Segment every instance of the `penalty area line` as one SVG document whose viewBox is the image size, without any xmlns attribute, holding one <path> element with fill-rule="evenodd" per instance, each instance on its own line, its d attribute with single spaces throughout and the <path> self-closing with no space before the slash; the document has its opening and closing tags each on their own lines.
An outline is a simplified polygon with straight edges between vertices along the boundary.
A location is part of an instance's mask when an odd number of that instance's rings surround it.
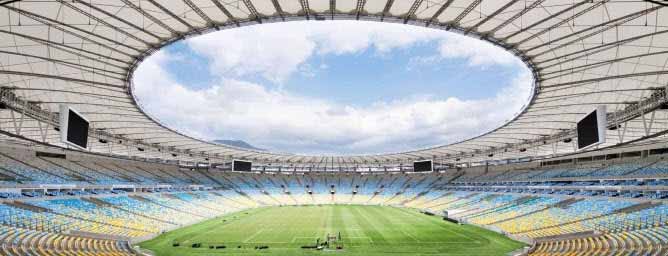
<svg viewBox="0 0 668 256">
<path fill-rule="evenodd" d="M 258 235 L 264 231 L 265 231 L 265 228 L 262 228 L 260 229 L 255 233 L 246 239 L 242 241 L 245 243 L 249 243 L 248 242 L 253 239 Z"/>
</svg>

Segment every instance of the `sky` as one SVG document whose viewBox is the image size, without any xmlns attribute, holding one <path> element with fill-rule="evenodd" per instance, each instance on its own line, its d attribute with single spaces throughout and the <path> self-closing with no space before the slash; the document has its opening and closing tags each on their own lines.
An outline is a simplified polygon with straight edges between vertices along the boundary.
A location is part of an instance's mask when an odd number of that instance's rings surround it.
<svg viewBox="0 0 668 256">
<path fill-rule="evenodd" d="M 452 143 L 477 136 L 498 127 L 518 114 L 531 97 L 532 75 L 521 61 L 511 54 L 486 42 L 446 31 L 398 24 L 352 21 L 295 21 L 250 26 L 214 32 L 175 43 L 157 52 L 140 64 L 134 76 L 134 92 L 141 106 L 148 114 L 180 132 L 209 141 L 220 139 L 243 140 L 256 147 L 279 152 L 337 155 L 372 154 L 405 151 Z"/>
</svg>

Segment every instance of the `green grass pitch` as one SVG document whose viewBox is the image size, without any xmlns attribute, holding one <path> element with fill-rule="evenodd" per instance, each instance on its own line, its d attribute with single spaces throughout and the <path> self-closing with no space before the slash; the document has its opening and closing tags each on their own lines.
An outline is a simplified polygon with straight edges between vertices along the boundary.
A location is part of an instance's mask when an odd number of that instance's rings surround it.
<svg viewBox="0 0 668 256">
<path fill-rule="evenodd" d="M 436 216 L 429 216 L 410 209 L 376 206 L 327 205 L 329 206 L 297 206 L 261 208 L 235 213 L 165 233 L 152 240 L 141 243 L 141 247 L 151 250 L 160 256 L 219 255 L 463 255 L 469 256 L 478 255 L 497 255 L 502 256 L 525 245 L 509 239 L 501 235 L 475 226 L 454 224 L 442 220 Z M 342 250 L 337 251 L 334 247 L 330 250 L 301 249 L 301 245 L 314 245 L 317 239 L 324 241 L 327 234 L 338 236 L 340 231 Z M 209 245 L 226 245 L 226 249 L 210 249 Z M 270 248 L 256 251 L 255 246 L 265 245 Z M 192 243 L 202 243 L 201 248 L 191 248 Z M 174 242 L 180 243 L 179 247 L 172 247 Z"/>
</svg>

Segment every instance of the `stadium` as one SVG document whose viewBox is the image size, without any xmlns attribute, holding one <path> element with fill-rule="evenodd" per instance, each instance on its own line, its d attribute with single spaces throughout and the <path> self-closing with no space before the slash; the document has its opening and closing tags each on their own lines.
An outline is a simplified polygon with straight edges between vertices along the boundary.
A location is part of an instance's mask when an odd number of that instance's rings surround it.
<svg viewBox="0 0 668 256">
<path fill-rule="evenodd" d="M 659 0 L 101 0 L 0 0 L 0 255 L 533 255 L 668 255 L 668 91 L 668 2 Z M 392 25 L 396 33 L 367 38 L 401 44 L 432 33 L 461 38 L 464 46 L 445 53 L 458 57 L 488 47 L 501 52 L 526 71 L 526 97 L 505 93 L 483 106 L 469 106 L 449 117 L 448 125 L 460 125 L 457 120 L 500 120 L 460 134 L 442 133 L 441 121 L 421 120 L 406 127 L 398 112 L 382 116 L 393 121 L 380 136 L 390 142 L 378 145 L 379 150 L 355 150 L 327 139 L 369 128 L 336 118 L 356 111 L 350 110 L 318 113 L 334 120 L 311 119 L 298 137 L 272 132 L 261 133 L 270 141 L 284 140 L 283 145 L 314 142 L 294 151 L 271 146 L 269 150 L 213 141 L 190 129 L 235 118 L 239 115 L 175 104 L 170 97 L 161 97 L 161 87 L 146 87 L 145 83 L 165 84 L 163 75 L 150 72 L 154 60 L 208 36 L 223 32 L 213 42 L 257 45 L 239 31 L 266 38 L 274 52 L 250 50 L 243 57 L 232 58 L 241 48 L 227 47 L 219 57 L 230 70 L 251 63 L 245 71 L 272 70 L 290 63 L 270 59 L 254 62 L 250 56 L 292 53 L 310 47 L 286 41 L 297 35 L 293 25 L 271 37 L 265 28 L 284 24 L 324 24 L 336 28 L 316 38 L 346 34 L 348 43 L 365 41 L 357 28 L 375 24 Z M 276 113 L 243 124 L 238 132 L 271 130 L 272 125 L 294 126 L 303 124 L 291 111 L 285 120 L 274 121 Z M 480 75 L 460 75 L 437 69 L 443 80 L 486 78 L 494 84 L 496 69 L 486 66 Z M 276 94 L 288 99 L 270 107 L 291 110 L 318 109 L 320 100 L 292 106 L 299 98 Z M 194 81 L 199 77 L 189 65 L 177 64 L 168 73 L 183 73 Z M 367 74 L 379 80 L 391 75 L 387 65 L 379 65 Z M 478 63 L 505 63 L 495 57 L 483 57 L 460 67 L 471 71 Z M 309 65 L 335 71 L 337 77 L 355 76 L 352 67 L 343 73 L 327 65 Z M 512 103 L 518 106 L 502 116 L 493 111 Z M 337 41 L 330 52 L 345 51 L 351 45 Z M 196 49 L 200 55 L 214 52 L 211 44 Z M 371 133 L 361 133 L 350 145 L 360 144 Z M 391 44 L 378 44 L 380 58 L 388 58 L 380 46 L 402 48 Z M 177 93 L 194 102 L 201 99 L 188 92 Z M 165 117 L 176 113 L 188 118 L 175 121 Z M 341 123 L 351 124 L 352 130 L 336 131 Z M 434 114 L 433 107 L 408 113 Z M 372 106 L 384 109 L 403 109 L 409 103 L 399 102 L 397 108 Z M 319 78 L 313 69 L 297 71 Z M 281 81 L 281 72 L 272 77 L 259 79 Z M 440 65 L 424 58 L 420 65 Z M 404 143 L 421 137 L 429 142 Z M 238 94 L 219 100 L 231 103 Z M 348 86 L 347 93 L 365 93 Z M 259 110 L 262 96 L 252 102 Z"/>
</svg>

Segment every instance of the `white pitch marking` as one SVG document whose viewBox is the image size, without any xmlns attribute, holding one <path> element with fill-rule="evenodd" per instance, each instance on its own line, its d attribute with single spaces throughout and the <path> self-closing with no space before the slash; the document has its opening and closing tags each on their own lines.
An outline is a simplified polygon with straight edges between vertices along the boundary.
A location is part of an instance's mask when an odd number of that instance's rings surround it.
<svg viewBox="0 0 668 256">
<path fill-rule="evenodd" d="M 248 242 L 258 235 L 264 231 L 265 231 L 265 228 L 262 228 L 260 229 L 255 233 L 246 239 L 245 238 L 244 243 L 247 243 Z"/>
</svg>

